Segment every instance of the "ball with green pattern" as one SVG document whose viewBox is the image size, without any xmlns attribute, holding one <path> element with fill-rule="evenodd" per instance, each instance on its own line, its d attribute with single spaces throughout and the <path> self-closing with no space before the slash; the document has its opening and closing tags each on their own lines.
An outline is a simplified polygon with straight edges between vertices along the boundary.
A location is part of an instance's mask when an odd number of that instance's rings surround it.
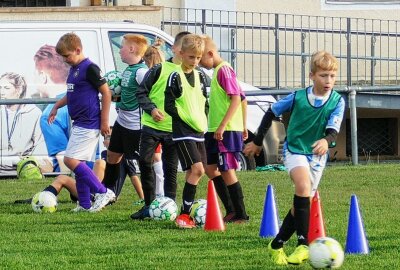
<svg viewBox="0 0 400 270">
<path fill-rule="evenodd" d="M 121 92 L 121 84 L 122 76 L 121 72 L 115 70 L 113 71 L 107 72 L 104 76 L 106 80 L 110 90 L 112 94 L 112 97 L 119 96 Z"/>
<path fill-rule="evenodd" d="M 193 219 L 194 220 L 197 227 L 203 228 L 205 224 L 206 219 L 207 201 L 208 200 L 203 199 L 199 199 L 195 201 L 194 200 L 193 206 L 192 204 L 190 215 Z"/>
<path fill-rule="evenodd" d="M 34 212 L 41 213 L 52 213 L 56 211 L 58 203 L 57 202 L 57 197 L 52 193 L 48 191 L 43 191 L 35 194 L 32 199 L 31 205 Z"/>
<path fill-rule="evenodd" d="M 177 205 L 176 205 L 175 201 L 170 198 L 166 197 L 158 197 L 151 203 L 149 207 L 149 211 L 150 217 L 154 219 L 155 220 L 166 220 L 173 221 L 177 217 L 178 209 Z"/>
</svg>

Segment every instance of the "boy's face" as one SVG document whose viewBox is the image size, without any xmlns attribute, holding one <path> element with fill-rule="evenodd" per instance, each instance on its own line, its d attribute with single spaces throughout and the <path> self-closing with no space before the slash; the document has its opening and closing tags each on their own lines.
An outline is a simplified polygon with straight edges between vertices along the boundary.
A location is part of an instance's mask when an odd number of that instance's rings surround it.
<svg viewBox="0 0 400 270">
<path fill-rule="evenodd" d="M 200 61 L 200 65 L 205 68 L 208 69 L 212 69 L 214 64 L 213 59 L 213 55 L 212 51 L 207 50 L 207 47 L 205 51 L 206 52 L 204 52 Z"/>
<path fill-rule="evenodd" d="M 130 56 L 131 50 L 131 46 L 129 46 L 125 40 L 123 40 L 121 45 L 122 45 L 120 49 L 120 53 L 119 51 L 121 58 L 121 60 L 125 63 L 127 62 Z"/>
<path fill-rule="evenodd" d="M 333 70 L 322 70 L 318 69 L 315 73 L 310 72 L 310 79 L 313 80 L 314 84 L 313 88 L 314 90 L 314 94 L 319 95 L 325 95 L 331 91 L 335 83 L 336 79 L 336 74 L 337 72 Z"/>
<path fill-rule="evenodd" d="M 74 66 L 80 63 L 81 59 L 81 50 L 78 48 L 72 51 L 67 51 L 62 54 L 61 55 L 66 63 L 72 66 Z"/>
<path fill-rule="evenodd" d="M 196 68 L 199 63 L 202 56 L 202 54 L 194 51 L 186 50 L 188 51 L 180 51 L 180 55 L 182 60 L 182 68 L 185 73 L 185 71 L 189 72 L 195 68 Z"/>
</svg>

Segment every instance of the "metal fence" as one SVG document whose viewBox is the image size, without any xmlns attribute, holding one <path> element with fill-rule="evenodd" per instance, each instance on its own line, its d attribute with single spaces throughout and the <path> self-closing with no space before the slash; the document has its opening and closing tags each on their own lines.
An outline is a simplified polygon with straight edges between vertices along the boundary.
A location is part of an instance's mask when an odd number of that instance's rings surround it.
<svg viewBox="0 0 400 270">
<path fill-rule="evenodd" d="M 327 50 L 337 57 L 340 63 L 337 81 L 337 85 L 342 86 L 356 85 L 361 86 L 400 85 L 400 79 L 398 75 L 400 55 L 400 21 L 353 18 L 279 14 L 179 8 L 164 8 L 162 17 L 161 28 L 172 35 L 183 30 L 210 35 L 217 43 L 224 58 L 232 64 L 241 80 L 261 88 L 295 88 L 304 87 L 310 83 L 308 76 L 309 72 L 309 60 L 312 53 L 318 50 Z"/>
</svg>

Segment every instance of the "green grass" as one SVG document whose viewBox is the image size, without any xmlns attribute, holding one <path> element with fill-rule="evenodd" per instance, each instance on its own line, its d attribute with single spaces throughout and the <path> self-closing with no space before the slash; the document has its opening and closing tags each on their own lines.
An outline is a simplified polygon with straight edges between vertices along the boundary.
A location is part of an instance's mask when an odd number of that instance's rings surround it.
<svg viewBox="0 0 400 270">
<path fill-rule="evenodd" d="M 37 214 L 32 211 L 30 205 L 13 205 L 13 200 L 30 197 L 50 183 L 51 179 L 39 182 L 0 181 L 0 269 L 192 269 L 281 269 L 270 263 L 266 250 L 269 239 L 259 238 L 259 231 L 264 203 L 266 188 L 269 183 L 273 185 L 279 214 L 282 219 L 290 207 L 293 195 L 293 188 L 286 172 L 243 172 L 238 174 L 244 190 L 247 209 L 251 219 L 248 224 L 228 224 L 225 232 L 207 232 L 199 229 L 191 230 L 179 230 L 172 222 L 138 221 L 130 220 L 129 215 L 140 207 L 131 205 L 137 198 L 130 183 L 126 183 L 119 202 L 96 214 L 69 212 L 75 205 L 69 201 L 69 195 L 65 190 L 60 194 L 58 212 L 51 214 Z M 363 217 L 370 248 L 370 255 L 346 255 L 344 264 L 341 269 L 400 269 L 399 250 L 400 243 L 399 224 L 400 186 L 398 165 L 370 165 L 354 167 L 347 166 L 327 167 L 320 188 L 321 201 L 327 234 L 345 245 L 351 194 L 356 194 Z M 204 178 L 198 189 L 198 198 L 206 198 L 207 182 Z M 289 254 L 295 247 L 295 240 L 293 236 L 285 249 Z M 287 267 L 294 269 L 312 269 L 307 263 L 303 265 Z M 178 195 L 181 195 L 183 174 L 179 174 Z"/>
</svg>

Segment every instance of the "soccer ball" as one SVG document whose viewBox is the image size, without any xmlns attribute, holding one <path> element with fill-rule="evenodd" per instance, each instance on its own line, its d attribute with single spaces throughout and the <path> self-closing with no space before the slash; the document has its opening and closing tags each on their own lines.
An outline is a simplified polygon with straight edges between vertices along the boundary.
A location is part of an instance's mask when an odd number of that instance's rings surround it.
<svg viewBox="0 0 400 270">
<path fill-rule="evenodd" d="M 122 79 L 121 72 L 117 71 L 109 71 L 111 72 L 107 72 L 104 76 L 108 84 L 108 85 L 113 97 L 118 96 L 120 95 L 121 91 L 121 86 L 120 84 Z"/>
<path fill-rule="evenodd" d="M 174 221 L 177 216 L 178 208 L 175 202 L 175 201 L 170 198 L 166 197 L 159 197 L 152 201 L 152 202 L 149 207 L 149 211 L 150 217 L 154 219 L 155 220 L 167 220 Z"/>
<path fill-rule="evenodd" d="M 206 219 L 207 201 L 208 200 L 203 199 L 199 199 L 194 202 L 191 209 L 190 215 L 193 219 L 194 220 L 197 227 L 199 227 L 203 228 L 205 224 Z"/>
<path fill-rule="evenodd" d="M 57 202 L 57 197 L 52 193 L 48 191 L 43 191 L 34 195 L 31 202 L 32 208 L 34 212 L 43 213 L 52 213 L 56 211 L 58 203 Z"/>
<path fill-rule="evenodd" d="M 311 242 L 309 246 L 309 261 L 311 265 L 314 269 L 331 268 L 339 268 L 342 264 L 344 260 L 344 253 L 342 247 L 335 239 L 327 237 L 320 237 Z"/>
</svg>

